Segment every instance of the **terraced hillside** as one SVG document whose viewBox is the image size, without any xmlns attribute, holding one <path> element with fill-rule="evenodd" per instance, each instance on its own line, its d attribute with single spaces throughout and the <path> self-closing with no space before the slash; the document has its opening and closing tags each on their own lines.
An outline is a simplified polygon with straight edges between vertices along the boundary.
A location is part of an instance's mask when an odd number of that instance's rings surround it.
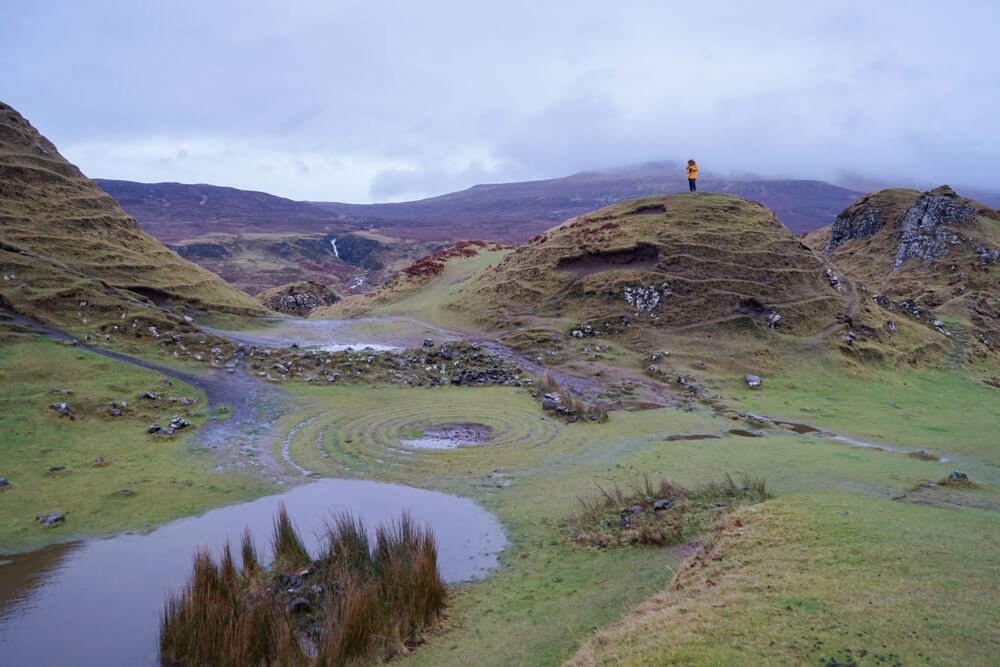
<svg viewBox="0 0 1000 667">
<path fill-rule="evenodd" d="M 58 153 L 57 149 L 11 107 L 0 103 L 0 269 L 3 275 L 0 292 L 3 303 L 14 310 L 48 322 L 93 328 L 123 319 L 169 320 L 169 312 L 149 307 L 153 305 L 253 314 L 266 312 L 247 295 L 235 289 L 216 276 L 183 259 L 140 230 L 136 221 L 125 214 L 116 202 Z"/>
<path fill-rule="evenodd" d="M 755 327 L 779 327 L 799 335 L 813 335 L 847 308 L 846 298 L 827 281 L 823 259 L 792 236 L 773 213 L 758 204 L 733 196 L 700 193 L 646 198 L 625 202 L 576 218 L 533 238 L 501 262 L 487 270 L 469 285 L 469 301 L 487 306 L 485 317 L 496 323 L 517 323 L 540 317 L 573 320 L 601 330 L 627 322 L 641 323 L 655 328 L 676 329 L 736 321 Z"/>
</svg>

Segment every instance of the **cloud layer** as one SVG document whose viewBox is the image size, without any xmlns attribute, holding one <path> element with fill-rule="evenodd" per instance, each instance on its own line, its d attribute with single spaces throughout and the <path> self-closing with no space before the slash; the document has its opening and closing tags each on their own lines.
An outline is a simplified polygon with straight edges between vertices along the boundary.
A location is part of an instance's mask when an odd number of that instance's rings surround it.
<svg viewBox="0 0 1000 667">
<path fill-rule="evenodd" d="M 698 159 L 707 173 L 747 172 L 773 176 L 833 179 L 845 173 L 894 182 L 943 182 L 999 189 L 994 174 L 1000 147 L 995 111 L 1000 105 L 1000 62 L 993 49 L 1000 8 L 993 0 L 844 2 L 589 2 L 354 1 L 165 3 L 41 1 L 7 9 L 0 31 L 0 72 L 4 101 L 17 108 L 90 176 L 145 181 L 204 182 L 260 190 L 298 199 L 364 202 L 409 199 L 439 194 L 479 183 L 531 179 L 655 160 Z"/>
</svg>

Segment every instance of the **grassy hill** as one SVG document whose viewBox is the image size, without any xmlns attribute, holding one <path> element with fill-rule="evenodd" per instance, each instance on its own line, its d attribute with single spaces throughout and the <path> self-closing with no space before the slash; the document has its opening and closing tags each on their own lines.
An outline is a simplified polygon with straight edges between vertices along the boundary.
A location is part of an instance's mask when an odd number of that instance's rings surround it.
<svg viewBox="0 0 1000 667">
<path fill-rule="evenodd" d="M 823 259 L 795 239 L 769 209 L 734 196 L 707 194 L 684 194 L 640 199 L 622 203 L 573 219 L 536 237 L 470 283 L 469 301 L 486 307 L 486 317 L 501 325 L 541 317 L 573 321 L 603 329 L 626 320 L 657 328 L 676 329 L 739 320 L 746 326 L 766 328 L 775 324 L 772 313 L 780 314 L 780 328 L 802 335 L 814 333 L 846 308 L 845 298 L 827 283 Z"/>
<path fill-rule="evenodd" d="M 972 344 L 982 352 L 1000 343 L 1000 310 L 996 306 L 1000 290 L 997 285 L 1000 255 L 1000 212 L 982 203 L 960 196 L 946 186 L 924 193 L 906 189 L 881 190 L 864 196 L 843 211 L 831 225 L 806 235 L 805 242 L 861 285 L 872 303 L 878 304 L 882 311 L 947 332 L 963 346 Z"/>
<path fill-rule="evenodd" d="M 102 330 L 138 318 L 152 322 L 179 319 L 168 310 L 174 307 L 245 314 L 259 314 L 266 312 L 247 295 L 235 289 L 216 276 L 183 259 L 143 232 L 135 220 L 124 213 L 115 201 L 59 154 L 57 149 L 11 107 L 0 103 L 0 270 L 5 278 L 0 285 L 0 300 L 11 309 L 47 322 L 87 330 Z"/>
</svg>

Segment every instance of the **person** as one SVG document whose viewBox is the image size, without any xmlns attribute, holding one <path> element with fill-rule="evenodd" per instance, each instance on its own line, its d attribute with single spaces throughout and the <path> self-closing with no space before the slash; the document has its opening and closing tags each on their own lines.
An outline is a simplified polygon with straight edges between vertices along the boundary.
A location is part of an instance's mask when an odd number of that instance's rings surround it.
<svg viewBox="0 0 1000 667">
<path fill-rule="evenodd" d="M 698 168 L 697 164 L 693 159 L 689 159 L 687 165 L 686 169 L 689 185 L 689 189 L 692 193 L 696 191 L 696 183 Z"/>
</svg>

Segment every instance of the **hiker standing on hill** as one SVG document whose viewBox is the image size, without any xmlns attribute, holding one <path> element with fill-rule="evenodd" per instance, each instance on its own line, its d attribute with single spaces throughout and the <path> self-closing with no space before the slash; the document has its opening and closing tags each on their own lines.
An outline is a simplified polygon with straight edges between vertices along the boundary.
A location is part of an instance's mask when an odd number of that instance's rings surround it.
<svg viewBox="0 0 1000 667">
<path fill-rule="evenodd" d="M 689 159 L 687 163 L 686 169 L 689 185 L 689 189 L 692 193 L 696 191 L 696 183 L 698 167 L 693 159 Z"/>
</svg>

